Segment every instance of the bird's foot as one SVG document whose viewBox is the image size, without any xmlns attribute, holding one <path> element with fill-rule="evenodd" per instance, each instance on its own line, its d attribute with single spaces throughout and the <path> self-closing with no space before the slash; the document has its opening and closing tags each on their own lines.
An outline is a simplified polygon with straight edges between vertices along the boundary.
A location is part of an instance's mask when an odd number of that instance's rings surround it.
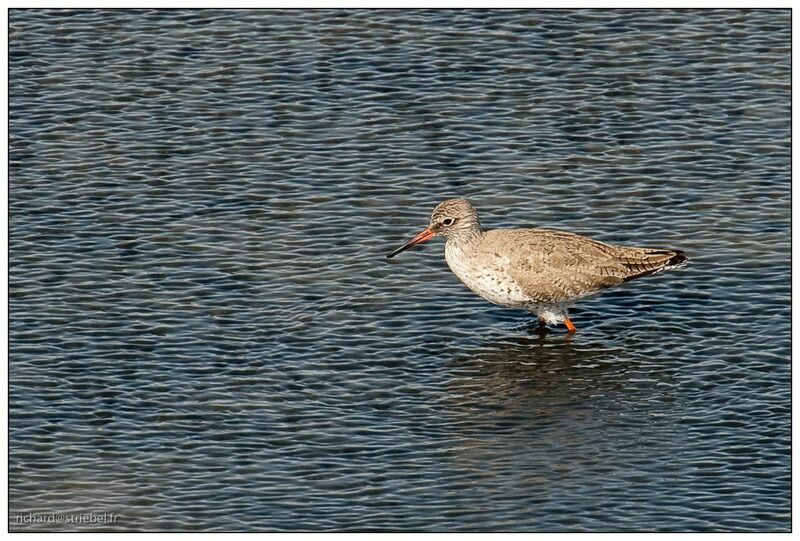
<svg viewBox="0 0 800 541">
<path fill-rule="evenodd" d="M 538 318 L 538 323 L 534 326 L 533 322 L 530 322 L 527 327 L 529 332 L 532 334 L 536 334 L 540 337 L 543 337 L 553 331 L 547 326 L 547 324 L 542 318 Z"/>
<path fill-rule="evenodd" d="M 546 320 L 540 317 L 538 319 L 538 326 L 541 330 L 541 328 L 546 328 L 547 326 Z"/>
<path fill-rule="evenodd" d="M 538 326 L 533 331 L 542 336 L 550 332 L 547 322 L 544 318 L 540 317 L 538 319 Z M 568 317 L 564 319 L 564 323 L 567 329 L 568 336 L 574 333 L 578 330 L 577 329 L 571 320 Z"/>
</svg>

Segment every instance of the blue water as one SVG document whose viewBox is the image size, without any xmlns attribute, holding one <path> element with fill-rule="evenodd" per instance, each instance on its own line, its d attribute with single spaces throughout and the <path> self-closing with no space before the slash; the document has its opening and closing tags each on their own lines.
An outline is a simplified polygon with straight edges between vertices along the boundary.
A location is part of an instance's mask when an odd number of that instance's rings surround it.
<svg viewBox="0 0 800 541">
<path fill-rule="evenodd" d="M 790 16 L 789 10 L 507 10 L 499 11 L 333 10 L 10 10 L 10 529 L 14 531 L 789 531 L 790 525 Z M 438 240 L 387 262 L 384 255 L 424 228 L 435 203 L 453 195 L 470 199 L 486 227 L 549 227 L 585 234 L 606 242 L 684 249 L 692 259 L 685 269 L 644 278 L 581 303 L 571 312 L 579 333 L 534 333 L 535 317 L 489 304 L 468 291 L 446 267 Z M 116 513 L 114 522 L 70 524 L 64 516 Z M 62 514 L 60 521 L 32 523 L 19 517 Z"/>
</svg>

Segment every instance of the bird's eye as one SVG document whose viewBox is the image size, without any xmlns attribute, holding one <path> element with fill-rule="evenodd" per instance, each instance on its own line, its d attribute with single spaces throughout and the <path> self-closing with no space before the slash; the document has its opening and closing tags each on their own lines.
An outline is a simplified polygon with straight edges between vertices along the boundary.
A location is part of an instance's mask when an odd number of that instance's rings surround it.
<svg viewBox="0 0 800 541">
<path fill-rule="evenodd" d="M 452 218 L 444 218 L 446 219 L 442 220 L 442 225 L 447 226 L 449 226 L 453 224 L 454 223 L 454 219 Z"/>
</svg>

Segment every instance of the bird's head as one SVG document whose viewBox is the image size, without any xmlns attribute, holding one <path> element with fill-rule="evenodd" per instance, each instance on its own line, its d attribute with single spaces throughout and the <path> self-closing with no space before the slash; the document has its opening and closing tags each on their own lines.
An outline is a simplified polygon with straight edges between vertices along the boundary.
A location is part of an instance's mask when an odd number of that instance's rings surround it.
<svg viewBox="0 0 800 541">
<path fill-rule="evenodd" d="M 404 245 L 387 255 L 390 258 L 410 248 L 415 245 L 426 241 L 438 235 L 448 239 L 472 236 L 481 231 L 481 226 L 475 209 L 469 202 L 463 199 L 448 199 L 437 205 L 431 216 L 429 226 Z"/>
</svg>

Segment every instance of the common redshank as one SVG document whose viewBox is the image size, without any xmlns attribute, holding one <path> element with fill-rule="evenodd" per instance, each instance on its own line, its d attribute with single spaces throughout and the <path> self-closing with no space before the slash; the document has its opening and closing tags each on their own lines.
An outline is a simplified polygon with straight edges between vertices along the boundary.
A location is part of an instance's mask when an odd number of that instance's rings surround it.
<svg viewBox="0 0 800 541">
<path fill-rule="evenodd" d="M 401 247 L 388 254 L 388 258 L 436 236 L 446 238 L 445 258 L 452 272 L 469 288 L 483 298 L 497 305 L 525 310 L 537 314 L 541 325 L 557 325 L 563 322 L 570 334 L 577 330 L 568 316 L 568 310 L 575 301 L 636 278 L 685 265 L 687 257 L 681 250 L 642 248 L 611 245 L 572 233 L 543 229 L 505 229 L 483 230 L 473 205 L 463 199 L 448 199 L 439 204 L 432 213 L 429 226 Z"/>
</svg>

